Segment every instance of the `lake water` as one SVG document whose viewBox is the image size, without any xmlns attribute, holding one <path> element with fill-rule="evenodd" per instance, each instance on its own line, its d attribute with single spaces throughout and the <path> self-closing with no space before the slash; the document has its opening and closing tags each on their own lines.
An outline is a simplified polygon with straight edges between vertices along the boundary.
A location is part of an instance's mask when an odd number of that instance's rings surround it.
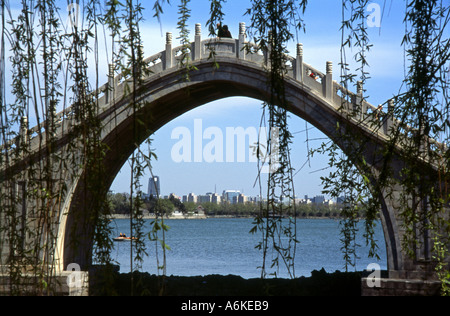
<svg viewBox="0 0 450 316">
<path fill-rule="evenodd" d="M 166 252 L 167 264 L 167 275 L 186 276 L 195 276 L 216 274 L 223 275 L 237 275 L 247 279 L 260 277 L 262 271 L 258 268 L 262 263 L 262 252 L 254 248 L 261 238 L 259 233 L 254 235 L 248 233 L 253 226 L 253 219 L 210 218 L 203 220 L 166 220 L 165 223 L 170 226 L 170 230 L 166 233 L 166 242 L 172 250 Z M 327 219 L 298 219 L 297 224 L 298 238 L 300 242 L 297 247 L 295 269 L 295 276 L 310 276 L 312 271 L 324 268 L 328 272 L 345 271 L 345 263 L 341 249 L 339 221 Z M 378 263 L 383 270 L 387 269 L 385 244 L 381 224 L 377 225 L 376 236 L 378 241 L 380 262 L 373 258 L 368 258 L 368 250 L 365 246 L 361 224 L 361 231 L 357 240 L 361 246 L 358 250 L 359 259 L 355 268 L 350 267 L 349 271 L 364 271 L 370 263 Z M 111 256 L 120 264 L 120 273 L 128 273 L 130 269 L 130 242 L 116 242 Z M 146 241 L 148 255 L 143 264 L 142 271 L 157 275 L 157 263 L 155 255 L 155 242 Z M 115 234 L 124 233 L 129 237 L 129 220 L 114 220 L 113 225 Z M 278 277 L 287 277 L 287 273 L 280 268 Z M 145 231 L 150 231 L 150 219 L 144 227 Z M 159 246 L 158 252 L 162 261 L 162 251 Z"/>
</svg>

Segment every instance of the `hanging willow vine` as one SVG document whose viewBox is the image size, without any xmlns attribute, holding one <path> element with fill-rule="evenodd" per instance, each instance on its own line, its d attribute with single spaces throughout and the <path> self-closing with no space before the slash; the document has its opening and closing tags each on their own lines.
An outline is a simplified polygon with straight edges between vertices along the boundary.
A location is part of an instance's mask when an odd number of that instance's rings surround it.
<svg viewBox="0 0 450 316">
<path fill-rule="evenodd" d="M 351 267 L 355 267 L 358 259 L 357 251 L 360 246 L 356 241 L 356 236 L 360 230 L 359 221 L 360 214 L 364 213 L 365 219 L 364 233 L 366 244 L 370 246 L 369 251 L 369 256 L 379 259 L 379 247 L 374 237 L 374 233 L 380 209 L 377 195 L 371 186 L 372 172 L 363 157 L 363 153 L 369 141 L 346 129 L 340 129 L 345 123 L 339 122 L 336 128 L 337 134 L 335 141 L 324 144 L 319 148 L 312 151 L 313 156 L 316 152 L 329 155 L 329 168 L 333 170 L 329 175 L 321 178 L 325 193 L 336 199 L 345 198 L 342 202 L 343 208 L 341 214 L 343 218 L 340 222 L 342 249 L 346 272 Z M 372 47 L 368 35 L 366 22 L 368 18 L 367 7 L 370 1 L 362 0 L 342 0 L 342 7 L 340 76 L 341 80 L 340 84 L 346 89 L 356 88 L 358 92 L 358 98 L 353 108 L 348 111 L 346 105 L 352 102 L 351 97 L 347 93 L 342 96 L 343 102 L 340 110 L 349 118 L 360 120 L 364 107 L 364 103 L 368 97 L 365 93 L 364 87 L 370 78 L 367 69 L 369 65 L 367 55 Z M 347 57 L 347 49 L 353 49 L 357 48 L 353 58 L 357 65 L 356 74 L 351 71 Z M 378 120 L 375 116 L 362 117 L 365 119 L 360 123 L 370 123 L 376 131 L 380 128 Z M 344 155 L 336 141 L 348 147 Z"/>
<path fill-rule="evenodd" d="M 248 9 L 246 13 L 251 19 L 250 32 L 257 47 L 266 54 L 268 78 L 268 99 L 264 104 L 264 108 L 268 113 L 269 134 L 266 146 L 267 150 L 269 170 L 267 184 L 267 200 L 266 204 L 261 203 L 261 211 L 259 216 L 255 218 L 255 226 L 250 232 L 255 233 L 259 231 L 262 235 L 262 240 L 257 247 L 263 254 L 263 262 L 261 266 L 261 277 L 265 278 L 267 274 L 278 275 L 281 260 L 290 276 L 295 278 L 295 259 L 297 239 L 295 196 L 293 184 L 293 171 L 290 158 L 290 148 L 292 141 L 292 135 L 288 128 L 288 112 L 290 106 L 286 98 L 284 80 L 287 73 L 286 63 L 287 45 L 294 37 L 292 29 L 296 31 L 302 29 L 302 21 L 299 14 L 305 10 L 307 1 L 251 1 L 252 7 Z M 274 249 L 274 254 L 269 256 L 269 249 Z M 271 257 L 271 264 L 269 269 L 266 265 Z M 288 217 L 287 223 L 283 218 Z"/>
<path fill-rule="evenodd" d="M 378 246 L 373 237 L 373 230 L 381 205 L 380 197 L 394 200 L 406 231 L 402 238 L 402 249 L 413 259 L 423 255 L 422 263 L 436 266 L 437 275 L 442 282 L 442 294 L 448 294 L 450 275 L 448 271 L 449 219 L 448 208 L 449 202 L 448 181 L 449 105 L 448 101 L 449 83 L 448 79 L 449 59 L 449 46 L 448 29 L 450 7 L 441 1 L 405 1 L 405 36 L 402 43 L 405 48 L 405 64 L 409 64 L 402 91 L 392 101 L 382 105 L 389 108 L 387 114 L 381 113 L 365 118 L 372 126 L 381 128 L 379 115 L 383 117 L 394 118 L 394 124 L 389 131 L 391 138 L 389 144 L 379 153 L 383 158 L 384 163 L 381 171 L 376 177 L 359 153 L 367 144 L 367 140 L 358 138 L 348 133 L 342 133 L 339 140 L 353 145 L 355 155 L 342 155 L 336 145 L 322 147 L 318 152 L 330 154 L 330 165 L 338 170 L 323 178 L 326 192 L 335 197 L 346 196 L 344 212 L 346 218 L 342 225 L 344 258 L 349 265 L 354 266 L 357 245 L 354 238 L 358 230 L 356 223 L 356 215 L 359 208 L 364 208 L 366 217 L 365 236 L 371 249 L 370 254 L 376 257 Z M 368 37 L 366 21 L 369 17 L 366 9 L 368 1 L 342 0 L 341 84 L 346 88 L 357 80 L 359 103 L 349 117 L 358 117 L 366 97 L 363 88 L 368 78 L 367 65 L 367 54 L 371 47 Z M 354 58 L 359 66 L 356 70 L 360 75 L 351 73 L 346 57 L 346 48 L 358 48 Z M 405 163 L 399 177 L 395 178 L 394 171 L 389 166 L 398 154 Z M 423 158 L 435 163 L 435 170 L 426 169 L 423 163 Z M 350 100 L 345 100 L 342 107 L 343 111 Z M 418 253 L 419 249 L 423 249 L 423 254 Z M 399 192 L 395 192 L 399 187 L 403 189 Z"/>
<path fill-rule="evenodd" d="M 403 201 L 406 206 L 401 214 L 408 227 L 413 227 L 417 230 L 410 229 L 405 236 L 403 244 L 406 249 L 413 249 L 417 245 L 418 231 L 423 237 L 419 246 L 425 247 L 425 260 L 437 260 L 436 271 L 443 285 L 443 294 L 450 295 L 450 267 L 448 267 L 450 227 L 449 209 L 450 193 L 448 186 L 450 182 L 449 163 L 449 100 L 450 83 L 449 79 L 450 57 L 450 40 L 449 36 L 450 22 L 450 6 L 444 2 L 416 0 L 407 2 L 405 18 L 406 31 L 403 42 L 409 66 L 405 80 L 406 92 L 398 96 L 394 114 L 401 118 L 400 130 L 413 131 L 411 136 L 412 140 L 404 149 L 403 156 L 411 167 L 403 172 L 402 185 L 406 188 L 405 196 L 413 196 L 413 204 Z M 423 166 L 420 160 L 427 156 L 429 161 L 436 162 L 437 178 L 423 174 Z M 431 249 L 427 249 L 431 241 Z"/>
</svg>

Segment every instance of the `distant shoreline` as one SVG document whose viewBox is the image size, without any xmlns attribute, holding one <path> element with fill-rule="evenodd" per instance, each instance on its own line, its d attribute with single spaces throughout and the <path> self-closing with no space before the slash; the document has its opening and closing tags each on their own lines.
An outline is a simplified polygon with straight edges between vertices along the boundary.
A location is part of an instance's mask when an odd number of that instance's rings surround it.
<svg viewBox="0 0 450 316">
<path fill-rule="evenodd" d="M 165 216 L 164 219 L 171 219 L 169 220 L 176 219 L 183 220 L 206 219 L 210 217 L 204 216 L 197 216 L 193 215 L 195 216 Z M 109 219 L 129 219 L 130 217 L 129 215 L 119 214 L 113 214 L 108 216 Z M 144 219 L 153 219 L 157 218 L 153 215 L 145 215 L 141 217 Z"/>
<path fill-rule="evenodd" d="M 226 215 L 206 216 L 194 215 L 192 216 L 165 216 L 164 219 L 169 220 L 194 220 L 217 219 L 245 219 L 243 218 L 253 219 L 255 216 L 242 216 Z M 296 220 L 306 219 L 325 220 L 330 219 L 334 220 L 338 220 L 343 219 L 339 216 L 298 216 Z M 114 214 L 107 217 L 112 220 L 119 219 L 129 219 L 130 217 L 129 215 L 119 214 Z M 144 215 L 142 218 L 146 220 L 151 219 L 155 219 L 155 215 Z M 357 219 L 363 219 L 362 217 Z"/>
</svg>

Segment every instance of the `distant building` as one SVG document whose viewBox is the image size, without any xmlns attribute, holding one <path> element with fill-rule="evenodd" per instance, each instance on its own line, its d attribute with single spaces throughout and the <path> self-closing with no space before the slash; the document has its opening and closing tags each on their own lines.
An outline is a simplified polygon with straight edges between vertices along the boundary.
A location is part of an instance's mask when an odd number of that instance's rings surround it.
<svg viewBox="0 0 450 316">
<path fill-rule="evenodd" d="M 319 195 L 315 197 L 313 203 L 317 205 L 318 204 L 324 204 L 325 202 L 325 197 L 322 195 L 319 196 Z"/>
<path fill-rule="evenodd" d="M 199 195 L 197 198 L 197 202 L 200 203 L 212 203 L 217 204 L 221 203 L 222 199 L 221 196 L 215 193 L 214 193 L 209 192 L 204 195 Z"/>
<path fill-rule="evenodd" d="M 238 204 L 245 204 L 248 200 L 246 196 L 242 194 L 239 194 L 238 199 Z"/>
<path fill-rule="evenodd" d="M 200 205 L 199 205 L 196 210 L 195 212 L 194 210 L 194 216 L 203 217 L 205 216 L 205 209 Z"/>
<path fill-rule="evenodd" d="M 241 193 L 237 190 L 224 190 L 222 195 L 222 199 L 224 203 L 225 202 L 232 204 L 237 204 L 238 202 L 238 198 Z"/>
<path fill-rule="evenodd" d="M 221 196 L 215 193 L 214 193 L 211 198 L 211 202 L 214 204 L 220 204 L 222 200 Z"/>
<path fill-rule="evenodd" d="M 187 202 L 191 202 L 196 203 L 198 202 L 198 198 L 197 195 L 196 195 L 193 193 L 189 193 L 189 195 L 187 197 Z"/>
<path fill-rule="evenodd" d="M 159 198 L 161 192 L 160 189 L 160 180 L 159 176 L 154 176 L 149 179 L 148 190 L 148 197 L 151 198 Z"/>
<path fill-rule="evenodd" d="M 197 202 L 200 203 L 211 203 L 212 201 L 212 194 L 210 193 L 205 194 L 207 195 L 199 195 L 197 199 Z"/>
</svg>

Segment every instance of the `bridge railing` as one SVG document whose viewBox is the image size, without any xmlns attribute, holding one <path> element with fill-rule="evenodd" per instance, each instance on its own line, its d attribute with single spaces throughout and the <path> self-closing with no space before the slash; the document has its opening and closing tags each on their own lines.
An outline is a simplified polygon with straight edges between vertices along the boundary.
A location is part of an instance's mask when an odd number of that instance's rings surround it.
<svg viewBox="0 0 450 316">
<path fill-rule="evenodd" d="M 399 121 L 392 117 L 392 109 L 393 103 L 389 100 L 388 113 L 383 112 L 380 106 L 376 107 L 364 100 L 362 84 L 358 83 L 356 93 L 352 92 L 333 80 L 333 64 L 327 61 L 325 74 L 303 61 L 303 45 L 298 43 L 296 57 L 286 55 L 287 71 L 289 76 L 307 87 L 318 96 L 324 99 L 331 107 L 345 115 L 351 112 L 349 116 L 359 124 L 366 126 L 381 136 L 387 138 L 394 127 L 399 125 Z M 201 24 L 195 24 L 195 39 L 188 48 L 187 52 L 192 62 L 208 58 L 212 56 L 234 58 L 263 65 L 268 63 L 268 52 L 260 51 L 256 45 L 246 41 L 246 32 L 245 23 L 239 23 L 239 38 L 213 38 L 202 40 L 201 35 Z M 123 96 L 125 83 L 131 85 L 131 78 L 120 74 L 115 75 L 115 66 L 109 64 L 108 81 L 91 94 L 92 102 L 98 102 L 100 112 L 106 110 L 115 100 L 119 100 Z M 172 34 L 166 33 L 166 49 L 143 60 L 148 67 L 148 77 L 180 65 L 184 46 L 173 47 Z M 30 151 L 39 147 L 40 140 L 45 132 L 46 121 L 28 130 L 28 125 L 21 127 L 20 135 L 6 143 L 0 146 L 1 151 L 10 150 L 14 151 L 19 141 L 25 137 L 29 142 Z M 57 133 L 67 132 L 74 123 L 74 105 L 56 114 L 56 123 Z M 429 143 L 439 144 L 436 140 Z"/>
</svg>

